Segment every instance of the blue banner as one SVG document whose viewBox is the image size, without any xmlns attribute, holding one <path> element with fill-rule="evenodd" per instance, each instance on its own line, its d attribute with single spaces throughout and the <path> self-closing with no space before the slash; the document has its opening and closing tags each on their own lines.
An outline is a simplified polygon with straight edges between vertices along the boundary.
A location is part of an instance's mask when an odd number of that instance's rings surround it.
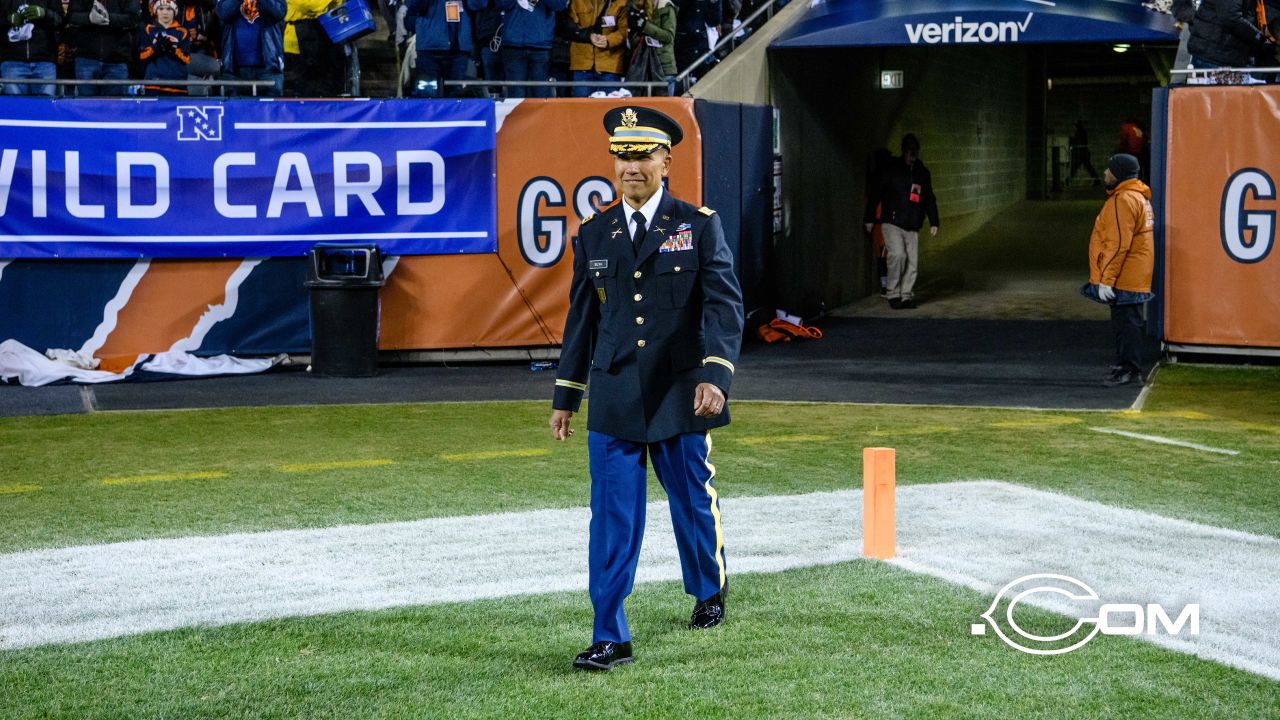
<svg viewBox="0 0 1280 720">
<path fill-rule="evenodd" d="M 283 256 L 305 254 L 316 241 L 375 242 L 388 255 L 496 253 L 496 130 L 494 104 L 488 100 L 298 101 L 219 100 L 203 98 L 145 100 L 0 98 L 0 258 L 65 258 Z"/>
</svg>

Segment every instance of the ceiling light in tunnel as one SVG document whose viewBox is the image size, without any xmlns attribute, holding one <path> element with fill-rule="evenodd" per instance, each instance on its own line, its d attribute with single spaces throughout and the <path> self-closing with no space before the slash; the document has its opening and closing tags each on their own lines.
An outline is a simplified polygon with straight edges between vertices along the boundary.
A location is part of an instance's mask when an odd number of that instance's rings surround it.
<svg viewBox="0 0 1280 720">
<path fill-rule="evenodd" d="M 1130 49 L 1130 45 L 1126 43 L 1117 43 L 1112 46 L 1112 50 L 1117 53 L 1125 53 Z"/>
</svg>

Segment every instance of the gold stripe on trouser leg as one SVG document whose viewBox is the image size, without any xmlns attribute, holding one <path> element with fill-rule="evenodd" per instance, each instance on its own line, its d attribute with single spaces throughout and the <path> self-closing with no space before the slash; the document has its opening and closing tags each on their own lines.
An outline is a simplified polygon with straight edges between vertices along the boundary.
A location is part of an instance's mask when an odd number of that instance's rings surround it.
<svg viewBox="0 0 1280 720">
<path fill-rule="evenodd" d="M 709 459 L 712 446 L 712 441 L 709 431 L 706 435 L 707 454 L 703 461 L 711 475 L 703 485 L 710 498 L 710 508 L 714 521 L 716 540 L 715 557 L 719 572 L 719 587 L 723 590 L 726 580 L 726 574 L 723 556 L 723 534 L 720 511 L 718 505 L 718 495 L 712 483 L 716 473 L 716 469 Z"/>
</svg>

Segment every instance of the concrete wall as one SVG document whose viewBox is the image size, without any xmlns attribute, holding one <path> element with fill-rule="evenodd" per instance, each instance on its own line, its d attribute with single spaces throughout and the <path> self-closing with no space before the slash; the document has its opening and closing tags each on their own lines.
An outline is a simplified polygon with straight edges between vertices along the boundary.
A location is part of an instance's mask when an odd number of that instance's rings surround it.
<svg viewBox="0 0 1280 720">
<path fill-rule="evenodd" d="M 922 158 L 932 171 L 940 208 L 942 232 L 933 244 L 958 243 L 990 217 L 1027 195 L 1027 88 L 1026 49 L 1008 47 L 931 47 L 776 51 L 770 54 L 775 105 L 780 108 L 784 199 L 789 225 L 775 246 L 778 304 L 808 314 L 843 304 L 874 291 L 870 253 L 861 228 L 867 159 L 878 146 L 889 147 L 896 155 L 902 134 L 913 131 L 922 141 Z M 905 88 L 897 90 L 879 90 L 880 70 L 903 70 Z"/>
</svg>

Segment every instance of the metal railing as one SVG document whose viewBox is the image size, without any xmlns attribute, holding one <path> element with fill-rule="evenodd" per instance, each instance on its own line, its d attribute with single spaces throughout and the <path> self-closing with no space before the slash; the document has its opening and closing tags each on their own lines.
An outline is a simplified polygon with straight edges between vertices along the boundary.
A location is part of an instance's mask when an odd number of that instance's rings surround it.
<svg viewBox="0 0 1280 720">
<path fill-rule="evenodd" d="M 754 11 L 747 19 L 742 21 L 739 29 L 731 29 L 726 37 L 722 37 L 716 45 L 697 59 L 687 68 L 676 76 L 676 83 L 680 94 L 687 92 L 697 78 L 692 74 L 711 58 L 716 57 L 722 49 L 728 47 L 731 53 L 736 48 L 739 41 L 737 36 L 741 33 L 745 34 L 744 41 L 750 37 L 756 30 L 751 26 L 759 17 L 764 16 L 766 22 L 772 18 L 775 6 L 779 5 L 779 0 L 769 0 Z"/>
<path fill-rule="evenodd" d="M 189 79 L 181 80 L 105 79 L 83 80 L 78 79 L 0 78 L 0 85 L 29 85 L 33 86 L 52 85 L 56 86 L 55 97 L 76 97 L 62 92 L 62 88 L 75 86 L 124 87 L 216 87 L 226 88 L 241 87 L 250 88 L 252 96 L 257 96 L 258 88 L 272 87 L 275 83 L 270 80 L 225 80 Z M 98 96 L 93 97 L 121 97 L 123 96 Z M 122 97 L 137 97 L 125 95 Z"/>
<path fill-rule="evenodd" d="M 556 80 L 534 81 L 494 81 L 478 80 L 445 80 L 441 82 L 442 86 L 463 88 L 480 87 L 523 87 L 530 88 L 547 87 L 553 90 L 562 88 L 589 87 L 604 89 L 634 88 L 645 90 L 646 95 L 652 96 L 655 89 L 669 90 L 670 86 L 666 81 L 561 81 Z"/>
<path fill-rule="evenodd" d="M 1280 67 L 1263 67 L 1229 68 L 1221 67 L 1217 68 L 1198 68 L 1176 69 L 1171 70 L 1170 74 L 1174 76 L 1185 76 L 1187 84 L 1194 84 L 1195 79 L 1222 81 L 1202 84 L 1238 85 L 1259 84 L 1267 84 L 1266 80 L 1258 78 L 1256 74 L 1280 73 Z"/>
</svg>

